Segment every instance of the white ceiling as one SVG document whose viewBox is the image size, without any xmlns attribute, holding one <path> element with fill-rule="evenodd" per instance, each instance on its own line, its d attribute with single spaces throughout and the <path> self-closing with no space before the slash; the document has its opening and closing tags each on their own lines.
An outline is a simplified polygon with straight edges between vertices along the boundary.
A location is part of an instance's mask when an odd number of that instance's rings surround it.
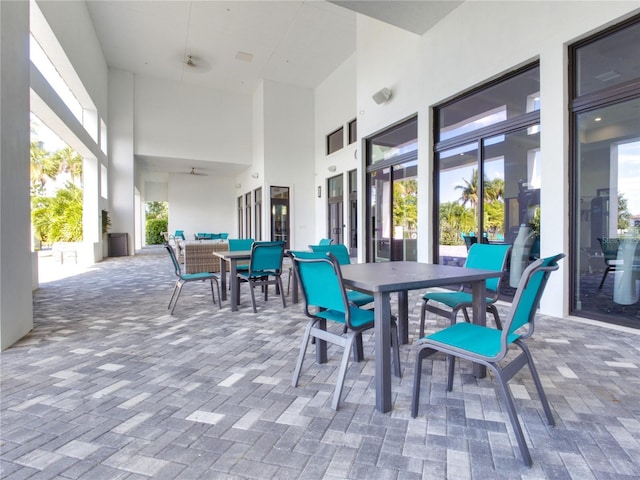
<svg viewBox="0 0 640 480">
<path fill-rule="evenodd" d="M 140 75 L 216 89 L 251 94 L 263 79 L 312 88 L 320 84 L 356 50 L 356 11 L 419 34 L 423 33 L 462 2 L 456 1 L 364 1 L 329 2 L 324 0 L 192 1 L 181 0 L 165 1 L 87 0 L 87 5 L 108 65 Z M 139 165 L 148 170 L 167 171 L 171 162 L 161 162 L 151 158 L 138 158 Z M 186 64 L 187 55 L 192 55 L 195 68 Z M 204 168 L 208 165 L 188 165 Z"/>
</svg>

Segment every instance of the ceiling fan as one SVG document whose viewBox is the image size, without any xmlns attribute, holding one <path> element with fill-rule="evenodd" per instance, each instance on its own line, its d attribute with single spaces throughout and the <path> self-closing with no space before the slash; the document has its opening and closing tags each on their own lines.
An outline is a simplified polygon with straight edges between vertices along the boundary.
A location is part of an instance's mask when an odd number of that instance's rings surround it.
<svg viewBox="0 0 640 480">
<path fill-rule="evenodd" d="M 193 167 L 191 167 L 191 169 L 189 173 L 190 175 L 199 176 L 208 176 L 208 174 L 199 172 L 196 172 L 196 169 Z"/>
</svg>

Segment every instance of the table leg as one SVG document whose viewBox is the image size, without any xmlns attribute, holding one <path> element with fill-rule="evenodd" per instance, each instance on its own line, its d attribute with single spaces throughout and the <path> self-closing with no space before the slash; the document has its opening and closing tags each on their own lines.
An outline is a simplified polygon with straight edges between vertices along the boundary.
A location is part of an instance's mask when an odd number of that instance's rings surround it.
<svg viewBox="0 0 640 480">
<path fill-rule="evenodd" d="M 230 259 L 230 275 L 231 297 L 231 311 L 238 311 L 239 295 L 239 284 L 237 276 L 237 261 L 234 259 Z"/>
<path fill-rule="evenodd" d="M 408 291 L 398 291 L 398 328 L 399 342 L 402 344 L 409 344 L 409 338 L 408 305 Z"/>
<path fill-rule="evenodd" d="M 318 338 L 315 338 L 316 350 L 316 362 L 319 364 L 327 363 L 327 342 Z M 316 324 L 317 328 L 322 328 L 320 329 L 326 330 L 326 319 L 321 319 Z"/>
<path fill-rule="evenodd" d="M 222 302 L 227 300 L 226 275 L 227 271 L 226 264 L 227 264 L 226 260 L 225 260 L 221 258 L 220 261 L 220 269 L 221 291 L 221 298 Z"/>
<path fill-rule="evenodd" d="M 374 301 L 375 323 L 374 327 L 375 339 L 375 377 L 376 399 L 376 409 L 383 413 L 390 411 L 392 407 L 391 402 L 391 346 L 390 309 L 389 292 L 374 292 Z"/>
<path fill-rule="evenodd" d="M 473 323 L 484 326 L 486 325 L 486 284 L 484 280 L 472 283 L 472 295 Z M 472 373 L 477 378 L 484 378 L 486 375 L 486 367 L 473 362 Z"/>
</svg>

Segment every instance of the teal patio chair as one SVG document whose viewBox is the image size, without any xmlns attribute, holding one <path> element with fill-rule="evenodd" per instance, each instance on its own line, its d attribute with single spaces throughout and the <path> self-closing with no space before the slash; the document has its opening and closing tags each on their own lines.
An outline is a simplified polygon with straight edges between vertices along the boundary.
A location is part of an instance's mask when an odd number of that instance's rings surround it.
<svg viewBox="0 0 640 480">
<path fill-rule="evenodd" d="M 493 372 L 500 386 L 500 391 L 525 464 L 531 466 L 532 460 L 517 415 L 513 398 L 507 382 L 527 364 L 530 371 L 549 425 L 554 426 L 554 419 L 530 352 L 524 341 L 534 333 L 534 320 L 537 307 L 551 272 L 558 269 L 557 262 L 566 255 L 559 254 L 554 256 L 535 261 L 526 268 L 521 278 L 508 315 L 501 330 L 485 326 L 463 322 L 454 324 L 419 340 L 416 358 L 411 413 L 412 417 L 416 417 L 418 412 L 422 362 L 433 353 L 440 352 L 446 353 L 449 362 L 447 382 L 447 390 L 452 391 L 455 362 L 455 356 L 487 367 Z M 510 346 L 517 346 L 522 351 L 514 359 L 512 355 L 506 364 L 500 365 L 511 350 Z"/>
<path fill-rule="evenodd" d="M 275 285 L 282 299 L 283 308 L 286 304 L 281 276 L 285 242 L 277 241 L 275 242 L 254 242 L 251 249 L 251 257 L 247 271 L 237 271 L 238 280 L 249 284 L 252 303 L 254 313 L 257 313 L 254 290 L 257 285 L 263 288 L 265 301 L 268 301 L 268 285 Z"/>
<path fill-rule="evenodd" d="M 463 290 L 463 285 L 457 292 L 428 292 L 423 297 L 420 321 L 420 338 L 424 337 L 426 311 L 448 318 L 451 324 L 455 323 L 458 312 L 462 310 L 466 322 L 470 321 L 467 308 L 472 306 L 472 294 Z M 464 267 L 498 271 L 504 271 L 511 247 L 507 244 L 486 244 L 476 243 L 471 246 Z M 501 278 L 486 279 L 486 289 L 488 297 L 486 299 L 487 311 L 492 313 L 497 327 L 501 328 L 499 314 L 495 304 L 499 297 Z M 434 302 L 444 305 L 450 309 L 450 311 L 433 304 Z"/>
<path fill-rule="evenodd" d="M 305 355 L 310 339 L 317 339 L 344 348 L 331 407 L 336 411 L 339 405 L 349 360 L 350 352 L 363 332 L 374 327 L 374 312 L 356 306 L 348 300 L 343 284 L 340 264 L 333 254 L 321 252 L 290 252 L 295 273 L 300 283 L 305 303 L 304 312 L 309 319 L 304 334 L 291 385 L 297 387 Z M 391 317 L 391 332 L 394 372 L 397 377 L 401 377 L 397 328 L 395 318 Z M 327 328 L 327 321 L 342 327 L 333 331 Z"/>
<path fill-rule="evenodd" d="M 255 239 L 249 238 L 245 239 L 228 239 L 229 251 L 238 251 L 251 250 Z M 249 262 L 243 263 L 239 262 L 236 267 L 238 271 L 247 271 L 249 267 Z"/>
<path fill-rule="evenodd" d="M 169 245 L 165 245 L 174 266 L 175 274 L 178 278 L 173 290 L 168 307 L 171 311 L 170 314 L 173 315 L 176 306 L 183 286 L 186 283 L 198 281 L 203 281 L 210 280 L 212 297 L 214 306 L 216 302 L 213 285 L 215 282 L 218 292 L 218 304 L 221 309 L 221 300 L 220 289 L 218 281 L 219 278 L 217 274 L 206 272 L 187 274 L 182 273 L 180 265 L 175 255 L 173 248 Z"/>
<path fill-rule="evenodd" d="M 326 245 L 310 245 L 311 251 L 318 252 L 329 253 L 333 254 L 341 265 L 347 265 L 351 263 L 349 253 L 347 247 L 343 244 L 330 244 Z M 359 307 L 363 306 L 374 301 L 373 296 L 365 293 L 353 290 L 347 290 L 347 296 L 349 301 Z"/>
<path fill-rule="evenodd" d="M 330 245 L 333 243 L 333 239 L 329 238 L 321 238 L 318 243 L 318 245 L 322 246 L 326 245 Z M 290 267 L 289 270 L 288 278 L 287 295 L 289 295 L 290 291 L 291 282 L 293 275 L 293 267 Z M 312 248 L 311 244 L 309 248 Z"/>
<path fill-rule="evenodd" d="M 179 239 L 183 240 L 187 239 L 185 237 L 184 230 L 176 230 L 174 236 L 175 239 Z"/>
</svg>

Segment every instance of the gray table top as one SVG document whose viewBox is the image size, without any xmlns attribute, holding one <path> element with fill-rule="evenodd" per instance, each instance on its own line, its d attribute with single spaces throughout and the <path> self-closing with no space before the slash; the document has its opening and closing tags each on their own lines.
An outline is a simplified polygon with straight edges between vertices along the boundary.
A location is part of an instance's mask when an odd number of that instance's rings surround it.
<svg viewBox="0 0 640 480">
<path fill-rule="evenodd" d="M 401 261 L 342 265 L 341 269 L 345 286 L 369 292 L 393 292 L 467 283 L 501 276 L 502 272 L 444 265 L 415 262 Z"/>
</svg>

